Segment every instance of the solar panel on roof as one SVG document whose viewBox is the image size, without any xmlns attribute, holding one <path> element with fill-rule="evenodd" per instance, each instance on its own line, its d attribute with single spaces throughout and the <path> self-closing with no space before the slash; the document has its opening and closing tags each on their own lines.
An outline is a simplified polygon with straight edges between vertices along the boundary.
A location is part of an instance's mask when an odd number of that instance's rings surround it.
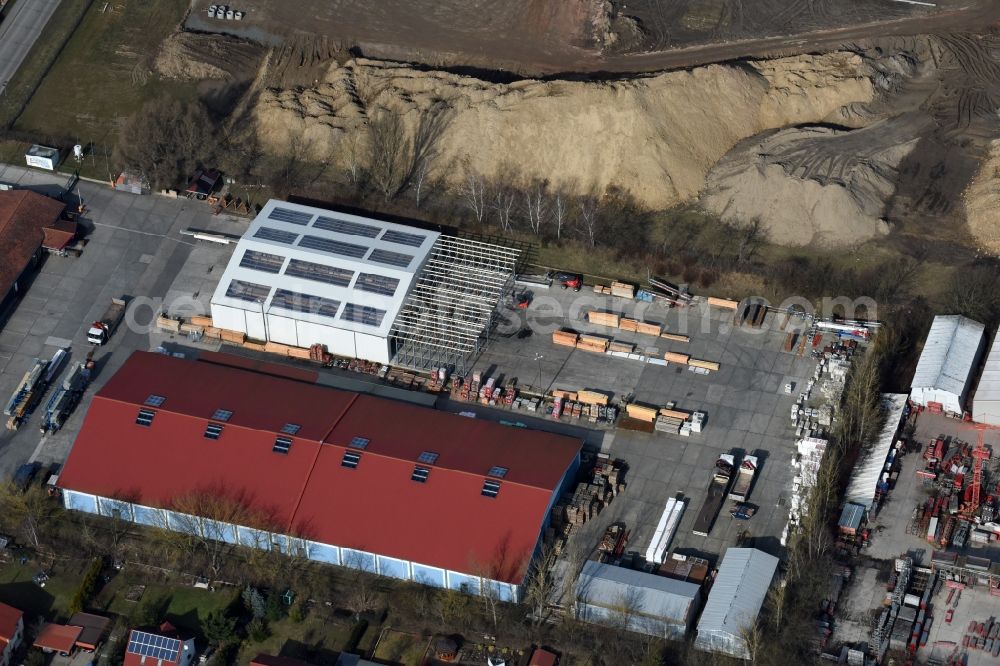
<svg viewBox="0 0 1000 666">
<path fill-rule="evenodd" d="M 368 445 L 370 441 L 368 438 L 360 437 L 353 437 L 349 445 L 352 447 L 360 449 L 365 449 Z"/>
<path fill-rule="evenodd" d="M 414 247 L 420 247 L 426 238 L 425 236 L 417 234 L 413 234 L 392 230 L 386 230 L 379 240 Z"/>
<path fill-rule="evenodd" d="M 218 421 L 228 422 L 231 417 L 233 413 L 231 410 L 221 409 L 216 409 L 211 418 L 214 420 L 220 420 Z"/>
<path fill-rule="evenodd" d="M 144 403 L 146 405 L 156 407 L 161 406 L 165 400 L 165 397 L 160 395 L 151 394 L 147 398 Z"/>
<path fill-rule="evenodd" d="M 300 425 L 293 423 L 287 423 L 282 426 L 281 431 L 283 433 L 293 435 L 297 434 L 301 427 Z"/>
<path fill-rule="evenodd" d="M 298 237 L 298 234 L 291 232 L 276 229 L 268 227 L 260 227 L 254 234 L 255 238 L 288 244 L 294 244 Z"/>
<path fill-rule="evenodd" d="M 499 466 L 492 466 L 486 475 L 497 478 L 504 478 L 508 472 L 508 468 Z"/>
<path fill-rule="evenodd" d="M 387 311 L 374 308 L 348 303 L 346 303 L 339 319 L 379 327 Z"/>
<path fill-rule="evenodd" d="M 340 301 L 283 289 L 277 289 L 271 302 L 271 308 L 280 308 L 296 312 L 315 314 L 334 318 L 340 306 Z"/>
<path fill-rule="evenodd" d="M 367 273 L 359 273 L 358 277 L 355 283 L 354 287 L 362 291 L 388 296 L 394 295 L 400 281 L 399 279 L 389 277 L 377 274 Z"/>
<path fill-rule="evenodd" d="M 321 216 L 316 219 L 312 226 L 316 228 L 348 235 L 353 235 L 371 238 L 375 238 L 382 229 L 372 226 L 330 217 Z"/>
<path fill-rule="evenodd" d="M 296 259 L 291 259 L 284 273 L 287 276 L 298 277 L 337 286 L 347 287 L 353 278 L 354 271 L 332 266 Z"/>
<path fill-rule="evenodd" d="M 342 256 L 361 259 L 367 252 L 369 247 L 344 242 L 318 236 L 310 235 L 304 235 L 298 242 L 299 247 L 308 248 Z"/>
<path fill-rule="evenodd" d="M 240 267 L 263 272 L 275 274 L 279 273 L 286 257 L 279 255 L 252 250 L 247 249 L 244 253 L 239 265 Z"/>
<path fill-rule="evenodd" d="M 281 207 L 276 207 L 268 214 L 268 219 L 301 225 L 307 225 L 312 218 L 312 214 Z"/>
<path fill-rule="evenodd" d="M 434 464 L 439 456 L 437 453 L 429 451 L 423 451 L 418 457 L 418 462 L 430 464 Z"/>
<path fill-rule="evenodd" d="M 177 662 L 181 648 L 181 640 L 139 631 L 132 631 L 127 649 L 129 653 L 150 657 L 154 659 L 173 662 Z"/>
<path fill-rule="evenodd" d="M 376 249 L 369 255 L 368 260 L 373 262 L 403 268 L 407 268 L 414 257 L 411 255 L 379 249 Z"/>
<path fill-rule="evenodd" d="M 265 301 L 270 291 L 270 287 L 265 285 L 237 280 L 231 280 L 225 296 L 250 302 L 261 303 Z"/>
</svg>

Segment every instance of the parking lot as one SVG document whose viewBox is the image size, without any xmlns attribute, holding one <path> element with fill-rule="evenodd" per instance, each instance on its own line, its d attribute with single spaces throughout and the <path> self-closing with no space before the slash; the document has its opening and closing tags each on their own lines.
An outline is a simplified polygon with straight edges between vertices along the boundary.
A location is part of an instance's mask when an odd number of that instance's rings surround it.
<svg viewBox="0 0 1000 666">
<path fill-rule="evenodd" d="M 81 361 L 90 349 L 85 336 L 90 323 L 101 316 L 113 296 L 142 296 L 130 306 L 129 317 L 107 345 L 96 351 L 97 373 L 94 382 L 62 431 L 43 437 L 39 431 L 39 408 L 18 431 L 0 431 L 0 476 L 6 479 L 17 466 L 31 459 L 44 464 L 64 461 L 94 391 L 102 385 L 133 350 L 150 348 L 147 325 L 195 245 L 179 232 L 188 227 L 237 232 L 246 223 L 222 216 L 213 217 L 209 208 L 202 202 L 156 196 L 140 196 L 117 192 L 102 184 L 80 182 L 73 193 L 82 194 L 87 210 L 80 223 L 89 229 L 87 246 L 80 258 L 47 256 L 25 295 L 0 328 L 0 393 L 5 401 L 36 357 L 48 359 L 60 348 L 70 347 L 70 354 L 57 381 L 61 379 L 70 363 Z M 0 165 L 0 181 L 54 195 L 61 193 L 66 185 L 66 177 L 8 165 Z"/>
</svg>

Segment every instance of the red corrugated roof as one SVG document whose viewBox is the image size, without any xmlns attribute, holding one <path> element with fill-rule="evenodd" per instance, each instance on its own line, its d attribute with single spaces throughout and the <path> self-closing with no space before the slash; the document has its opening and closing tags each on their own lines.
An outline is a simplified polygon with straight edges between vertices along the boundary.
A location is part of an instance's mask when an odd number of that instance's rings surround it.
<svg viewBox="0 0 1000 666">
<path fill-rule="evenodd" d="M 43 229 L 43 237 L 42 246 L 49 249 L 56 250 L 61 250 L 67 246 L 75 238 L 78 231 L 77 222 L 66 220 L 57 220 Z"/>
<path fill-rule="evenodd" d="M 23 616 L 23 612 L 20 610 L 4 603 L 0 602 L 0 638 L 8 642 L 12 639 L 18 628 L 18 623 Z"/>
<path fill-rule="evenodd" d="M 78 626 L 49 623 L 44 625 L 41 630 L 33 645 L 40 648 L 66 654 L 71 653 L 83 628 Z"/>
<path fill-rule="evenodd" d="M 37 193 L 25 190 L 0 191 L 0 298 L 4 297 L 27 266 L 30 259 L 42 244 L 44 227 L 54 222 L 65 208 L 61 202 Z"/>
<path fill-rule="evenodd" d="M 208 363 L 137 351 L 95 397 L 60 478 L 62 487 L 92 494 L 128 498 L 147 505 L 168 506 L 177 496 L 204 490 L 243 495 L 281 531 L 328 543 L 468 573 L 487 574 L 517 584 L 534 547 L 552 495 L 580 450 L 579 440 L 542 432 L 510 428 L 411 405 Z M 150 393 L 166 397 L 149 429 L 135 424 L 136 412 Z M 271 452 L 275 438 L 286 421 L 302 426 L 287 456 Z M 202 436 L 211 413 L 220 407 L 234 412 L 218 441 Z M 496 499 L 481 496 L 484 478 L 493 465 L 509 468 Z M 345 447 L 354 436 L 370 440 L 356 469 L 341 467 Z M 410 480 L 418 456 L 425 450 L 439 454 L 426 484 Z"/>
</svg>

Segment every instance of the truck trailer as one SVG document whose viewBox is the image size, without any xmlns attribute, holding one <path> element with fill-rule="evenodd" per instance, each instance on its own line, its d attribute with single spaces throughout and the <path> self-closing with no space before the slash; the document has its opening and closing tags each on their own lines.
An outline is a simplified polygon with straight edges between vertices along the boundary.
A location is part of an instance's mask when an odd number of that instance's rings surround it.
<svg viewBox="0 0 1000 666">
<path fill-rule="evenodd" d="M 739 502 L 746 502 L 749 497 L 754 478 L 757 471 L 758 459 L 754 456 L 744 456 L 740 464 L 733 487 L 729 494 L 729 499 Z"/>
<path fill-rule="evenodd" d="M 89 355 L 87 360 L 76 364 L 47 402 L 42 416 L 40 429 L 42 433 L 56 432 L 62 427 L 81 399 L 87 386 L 90 381 L 94 364 L 92 359 Z"/>
<path fill-rule="evenodd" d="M 721 454 L 716 461 L 713 475 L 708 488 L 708 494 L 697 516 L 693 530 L 694 534 L 701 536 L 708 536 L 724 501 L 733 475 L 735 462 L 734 456 L 730 454 Z"/>
<path fill-rule="evenodd" d="M 101 319 L 92 323 L 88 331 L 87 337 L 90 344 L 99 346 L 106 344 L 115 331 L 122 320 L 126 310 L 127 302 L 124 296 L 121 298 L 112 298 L 111 302 Z"/>
</svg>

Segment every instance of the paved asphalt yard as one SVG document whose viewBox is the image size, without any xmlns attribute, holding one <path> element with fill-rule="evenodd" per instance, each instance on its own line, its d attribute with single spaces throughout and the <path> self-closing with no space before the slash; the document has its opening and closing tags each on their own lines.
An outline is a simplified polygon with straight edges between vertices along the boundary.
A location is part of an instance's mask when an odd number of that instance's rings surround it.
<svg viewBox="0 0 1000 666">
<path fill-rule="evenodd" d="M 8 397 L 35 357 L 51 358 L 58 348 L 71 346 L 71 356 L 56 381 L 60 381 L 70 363 L 82 360 L 90 348 L 85 333 L 91 322 L 101 316 L 112 296 L 148 296 L 154 301 L 140 299 L 130 305 L 129 315 L 108 344 L 96 351 L 97 377 L 64 429 L 44 438 L 39 431 L 40 416 L 38 409 L 18 431 L 0 430 L 0 478 L 7 478 L 16 467 L 32 458 L 44 464 L 64 461 L 95 389 L 101 387 L 133 350 L 150 348 L 150 336 L 144 327 L 128 327 L 129 318 L 144 325 L 153 319 L 159 298 L 163 297 L 193 250 L 192 239 L 179 233 L 188 226 L 239 233 L 245 222 L 214 216 L 204 202 L 119 193 L 99 184 L 81 182 L 75 191 L 82 193 L 88 209 L 81 222 L 93 228 L 81 258 L 48 256 L 21 301 L 0 328 L 0 396 Z M 66 184 L 66 176 L 0 164 L 0 182 L 13 183 L 48 194 L 59 194 Z"/>
</svg>

